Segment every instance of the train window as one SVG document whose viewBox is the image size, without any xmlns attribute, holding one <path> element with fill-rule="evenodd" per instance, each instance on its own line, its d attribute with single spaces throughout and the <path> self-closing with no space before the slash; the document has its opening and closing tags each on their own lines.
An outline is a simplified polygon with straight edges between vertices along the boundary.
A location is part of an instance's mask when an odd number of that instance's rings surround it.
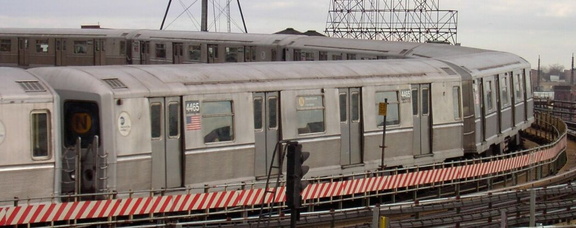
<svg viewBox="0 0 576 228">
<path fill-rule="evenodd" d="M 356 54 L 347 54 L 346 57 L 347 55 L 347 60 L 356 60 L 357 56 L 356 58 Z"/>
<path fill-rule="evenodd" d="M 427 88 L 422 88 L 422 115 L 429 115 L 429 89 Z"/>
<path fill-rule="evenodd" d="M 209 143 L 223 141 L 230 141 L 234 140 L 234 136 L 233 119 L 234 114 L 232 108 L 232 101 L 210 101 L 202 103 L 202 117 L 204 140 L 205 143 Z"/>
<path fill-rule="evenodd" d="M 188 54 L 189 60 L 194 61 L 200 61 L 201 59 L 201 46 L 199 45 L 189 45 L 188 48 Z"/>
<path fill-rule="evenodd" d="M 486 98 L 486 102 L 487 110 L 489 111 L 493 109 L 493 98 L 492 91 L 493 93 L 492 85 L 492 81 L 486 81 L 484 91 L 485 89 Z"/>
<path fill-rule="evenodd" d="M 11 52 L 11 40 L 9 39 L 0 39 L 0 52 Z"/>
<path fill-rule="evenodd" d="M 263 126 L 263 118 L 262 114 L 263 110 L 263 101 L 262 97 L 258 97 L 254 99 L 254 129 L 257 130 L 261 130 Z"/>
<path fill-rule="evenodd" d="M 378 107 L 380 102 L 385 102 L 385 99 L 388 99 L 387 114 L 386 125 L 396 125 L 400 123 L 399 116 L 399 108 L 398 95 L 397 91 L 386 91 L 382 92 L 377 92 L 375 97 L 376 101 L 376 105 L 377 125 L 378 127 L 382 127 L 384 123 L 384 117 L 379 115 L 378 111 L 379 109 Z"/>
<path fill-rule="evenodd" d="M 460 105 L 461 101 L 460 94 L 460 87 L 458 86 L 454 86 L 452 90 L 453 100 L 453 109 L 454 119 L 457 120 L 461 119 L 461 110 Z"/>
<path fill-rule="evenodd" d="M 419 90 L 417 89 L 413 89 L 412 92 L 412 105 L 413 115 L 419 115 Z"/>
<path fill-rule="evenodd" d="M 340 109 L 340 122 L 347 122 L 347 94 L 345 93 L 341 93 L 339 96 L 340 105 L 339 103 Z"/>
<path fill-rule="evenodd" d="M 49 44 L 48 43 L 48 39 L 42 39 L 40 40 L 36 40 L 36 52 L 39 53 L 47 53 L 48 51 Z"/>
<path fill-rule="evenodd" d="M 523 70 L 523 74 L 522 77 L 524 80 L 523 86 L 521 87 L 525 88 L 526 96 L 527 96 L 526 99 L 529 99 L 533 97 L 531 86 L 530 80 L 530 76 L 526 77 L 526 70 Z"/>
<path fill-rule="evenodd" d="M 323 95 L 312 95 L 310 96 L 302 96 L 298 97 L 297 115 L 298 121 L 298 133 L 303 134 L 323 132 L 325 131 L 324 116 L 324 110 Z"/>
<path fill-rule="evenodd" d="M 162 104 L 160 103 L 153 103 L 150 105 L 151 125 L 151 135 L 152 139 L 159 139 L 162 135 Z"/>
<path fill-rule="evenodd" d="M 178 102 L 173 102 L 168 105 L 168 136 L 171 138 L 178 138 L 180 134 L 180 106 Z"/>
<path fill-rule="evenodd" d="M 277 109 L 278 111 L 277 104 L 277 98 L 275 97 L 270 97 L 268 100 L 269 123 L 268 127 L 269 129 L 273 129 L 277 127 Z"/>
<path fill-rule="evenodd" d="M 83 54 L 87 53 L 88 48 L 87 47 L 87 41 L 74 41 L 74 53 L 77 54 Z"/>
<path fill-rule="evenodd" d="M 508 78 L 507 76 L 503 76 L 500 84 L 501 86 L 500 90 L 501 90 L 502 103 L 502 107 L 508 106 L 510 102 L 508 91 Z"/>
<path fill-rule="evenodd" d="M 242 53 L 243 52 L 242 48 L 232 47 L 226 47 L 226 57 L 225 61 L 228 62 L 238 62 L 238 53 Z"/>
<path fill-rule="evenodd" d="M 303 52 L 303 59 L 306 61 L 314 61 L 315 59 L 315 53 L 311 51 L 305 51 L 307 52 Z"/>
<path fill-rule="evenodd" d="M 166 49 L 165 44 L 155 44 L 156 50 L 155 49 L 156 56 L 155 54 L 156 58 L 166 58 Z"/>
<path fill-rule="evenodd" d="M 514 83 L 514 86 L 516 94 L 516 99 L 517 103 L 520 102 L 522 102 L 523 98 L 523 94 L 520 79 L 520 74 L 516 74 L 513 79 Z"/>
<path fill-rule="evenodd" d="M 218 46 L 216 45 L 209 45 L 208 47 L 208 51 L 209 57 L 213 59 L 217 59 L 218 57 Z"/>
<path fill-rule="evenodd" d="M 355 92 L 354 91 L 351 95 L 351 120 L 354 122 L 359 122 L 360 120 L 360 97 L 359 93 Z"/>
<path fill-rule="evenodd" d="M 122 55 L 126 55 L 127 51 L 126 53 L 127 46 L 126 48 L 126 41 L 120 41 L 120 45 L 119 49 L 120 47 L 119 54 Z"/>
<path fill-rule="evenodd" d="M 333 56 L 332 54 L 332 60 L 342 60 L 342 55 L 338 54 L 334 54 Z"/>
<path fill-rule="evenodd" d="M 50 138 L 49 113 L 46 111 L 40 111 L 31 113 L 31 146 L 32 158 L 36 160 L 37 159 L 48 159 L 50 148 Z"/>
<path fill-rule="evenodd" d="M 324 61 L 328 60 L 328 53 L 325 51 L 320 51 L 319 54 L 319 59 L 320 61 Z"/>
</svg>

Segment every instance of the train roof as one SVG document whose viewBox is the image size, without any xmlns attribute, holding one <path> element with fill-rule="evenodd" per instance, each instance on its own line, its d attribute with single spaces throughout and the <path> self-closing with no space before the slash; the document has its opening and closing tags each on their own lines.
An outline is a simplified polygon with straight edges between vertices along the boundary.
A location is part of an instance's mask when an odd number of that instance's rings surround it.
<svg viewBox="0 0 576 228">
<path fill-rule="evenodd" d="M 111 93 L 118 97 L 165 96 L 192 94 L 223 93 L 251 91 L 263 91 L 305 89 L 334 88 L 352 86 L 415 83 L 427 83 L 442 80 L 459 80 L 459 76 L 446 69 L 448 66 L 441 62 L 435 60 L 413 59 L 407 60 L 336 61 L 318 62 L 270 62 L 248 63 L 206 64 L 178 65 L 142 65 L 91 67 L 49 67 L 29 69 L 47 80 L 56 90 L 60 89 L 80 91 L 92 91 L 96 93 Z"/>
<path fill-rule="evenodd" d="M 0 37 L 5 36 L 16 36 L 20 35 L 49 37 L 54 36 L 63 36 L 86 37 L 102 37 L 108 38 L 112 37 L 119 38 L 124 38 L 136 30 L 130 29 L 85 29 L 63 28 L 0 28 Z"/>
<path fill-rule="evenodd" d="M 22 69 L 18 68 L 0 67 L 0 104 L 13 103 L 30 103 L 49 102 L 53 102 L 55 94 L 53 90 L 42 80 L 38 78 L 34 75 Z"/>
</svg>

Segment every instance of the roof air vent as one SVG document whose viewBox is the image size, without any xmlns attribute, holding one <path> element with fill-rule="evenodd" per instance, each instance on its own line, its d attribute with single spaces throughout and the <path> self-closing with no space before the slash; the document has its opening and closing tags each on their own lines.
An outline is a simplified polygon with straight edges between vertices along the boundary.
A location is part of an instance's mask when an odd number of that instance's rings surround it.
<svg viewBox="0 0 576 228">
<path fill-rule="evenodd" d="M 46 90 L 42 84 L 38 81 L 17 81 L 18 84 L 22 87 L 25 92 L 46 92 Z"/>
<path fill-rule="evenodd" d="M 103 79 L 103 81 L 107 83 L 112 89 L 118 89 L 129 88 L 117 78 L 112 78 L 110 79 Z"/>
</svg>

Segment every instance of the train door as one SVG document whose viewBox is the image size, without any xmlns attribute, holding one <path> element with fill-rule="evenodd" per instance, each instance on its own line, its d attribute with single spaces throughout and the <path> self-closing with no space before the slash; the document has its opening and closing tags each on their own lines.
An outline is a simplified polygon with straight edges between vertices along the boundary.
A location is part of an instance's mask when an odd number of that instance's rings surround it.
<svg viewBox="0 0 576 228">
<path fill-rule="evenodd" d="M 60 38 L 56 38 L 55 41 L 56 46 L 55 49 L 55 66 L 64 66 L 65 64 L 65 60 L 64 62 L 66 47 L 66 43 L 65 39 Z"/>
<path fill-rule="evenodd" d="M 503 83 L 501 80 L 500 75 L 496 75 L 495 78 L 495 88 L 494 92 L 496 100 L 495 105 L 496 103 L 497 113 L 496 111 L 497 119 L 497 126 L 496 133 L 501 133 L 503 129 L 502 128 L 502 113 L 503 109 L 502 108 L 501 89 L 501 83 Z"/>
<path fill-rule="evenodd" d="M 362 142 L 363 136 L 361 112 L 362 108 L 361 97 L 361 88 L 340 88 L 339 93 L 340 121 L 341 137 L 341 165 L 349 165 L 362 163 Z"/>
<path fill-rule="evenodd" d="M 152 187 L 155 189 L 179 187 L 182 186 L 182 151 L 181 142 L 182 138 L 181 129 L 181 101 L 180 97 L 168 97 L 164 98 L 150 98 L 151 133 L 152 153 Z"/>
<path fill-rule="evenodd" d="M 280 120 L 280 111 L 280 101 L 279 92 L 262 92 L 262 93 L 253 93 L 254 113 L 255 145 L 255 176 L 259 177 L 268 175 L 267 174 L 276 145 L 280 139 Z M 279 153 L 278 153 L 274 162 L 274 166 L 278 166 Z M 278 148 L 279 152 L 282 148 Z"/>
<path fill-rule="evenodd" d="M 432 122 L 431 111 L 430 84 L 418 84 L 416 85 L 412 85 L 412 101 L 414 133 L 413 142 L 413 149 L 414 155 L 424 155 L 432 153 L 431 146 L 431 130 Z"/>
<path fill-rule="evenodd" d="M 150 42 L 148 41 L 141 41 L 140 44 L 140 64 L 147 65 L 145 64 L 149 64 L 150 56 L 149 57 L 150 49 Z"/>
<path fill-rule="evenodd" d="M 106 61 L 105 44 L 105 40 L 103 39 L 95 39 L 94 42 L 94 65 L 106 65 Z"/>
<path fill-rule="evenodd" d="M 28 48 L 29 44 L 28 42 L 28 38 L 18 38 L 18 65 L 21 66 L 27 66 L 29 65 L 28 56 Z"/>
<path fill-rule="evenodd" d="M 183 43 L 173 43 L 173 64 L 180 64 L 184 63 L 184 48 Z"/>
<path fill-rule="evenodd" d="M 219 54 L 218 45 L 216 44 L 208 44 L 207 47 L 207 55 L 208 59 L 207 62 L 210 63 L 215 63 L 219 62 L 218 57 L 219 59 Z"/>
<path fill-rule="evenodd" d="M 63 194 L 72 193 L 94 193 L 106 187 L 101 181 L 106 180 L 103 177 L 106 165 L 105 163 L 100 163 L 99 157 L 101 157 L 99 144 L 100 128 L 99 107 L 97 103 L 90 101 L 64 101 L 64 138 L 63 136 L 64 149 L 62 155 L 62 175 L 61 190 Z"/>
</svg>

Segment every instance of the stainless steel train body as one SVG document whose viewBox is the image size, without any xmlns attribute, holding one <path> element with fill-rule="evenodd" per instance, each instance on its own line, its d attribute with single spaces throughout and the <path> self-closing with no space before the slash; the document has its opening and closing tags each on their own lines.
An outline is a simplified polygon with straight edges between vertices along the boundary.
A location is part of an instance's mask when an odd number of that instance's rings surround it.
<svg viewBox="0 0 576 228">
<path fill-rule="evenodd" d="M 307 163 L 312 169 L 309 176 L 334 175 L 375 169 L 380 165 L 383 118 L 377 114 L 377 104 L 387 99 L 389 103 L 387 119 L 387 145 L 384 162 L 388 166 L 411 166 L 435 163 L 464 156 L 467 145 L 478 148 L 502 143 L 515 132 L 527 127 L 531 121 L 528 96 L 522 96 L 514 109 L 525 114 L 523 119 L 509 129 L 502 128 L 500 133 L 484 131 L 492 128 L 487 109 L 476 116 L 475 108 L 482 105 L 476 98 L 495 96 L 501 90 L 475 89 L 474 81 L 485 83 L 510 73 L 520 73 L 530 68 L 521 58 L 506 53 L 491 52 L 471 55 L 469 65 L 444 60 L 422 59 L 330 62 L 254 63 L 227 64 L 38 68 L 28 70 L 44 79 L 59 93 L 63 115 L 63 147 L 72 147 L 77 137 L 84 143 L 83 156 L 96 158 L 66 169 L 79 169 L 90 178 L 83 177 L 82 187 L 64 184 L 60 186 L 63 192 L 121 191 L 180 187 L 256 180 L 266 175 L 276 143 L 281 140 L 297 140 L 312 154 Z M 505 60 L 515 60 L 510 64 L 491 65 Z M 477 62 L 485 57 L 496 61 Z M 485 141 L 476 142 L 479 133 Z M 499 118 L 509 118 L 502 114 L 495 114 Z"/>
<path fill-rule="evenodd" d="M 2 200 L 11 199 L 15 197 L 25 198 L 29 197 L 48 196 L 60 193 L 60 175 L 56 172 L 60 163 L 59 110 L 59 99 L 55 91 L 42 80 L 22 69 L 0 67 L 0 195 Z"/>
</svg>

